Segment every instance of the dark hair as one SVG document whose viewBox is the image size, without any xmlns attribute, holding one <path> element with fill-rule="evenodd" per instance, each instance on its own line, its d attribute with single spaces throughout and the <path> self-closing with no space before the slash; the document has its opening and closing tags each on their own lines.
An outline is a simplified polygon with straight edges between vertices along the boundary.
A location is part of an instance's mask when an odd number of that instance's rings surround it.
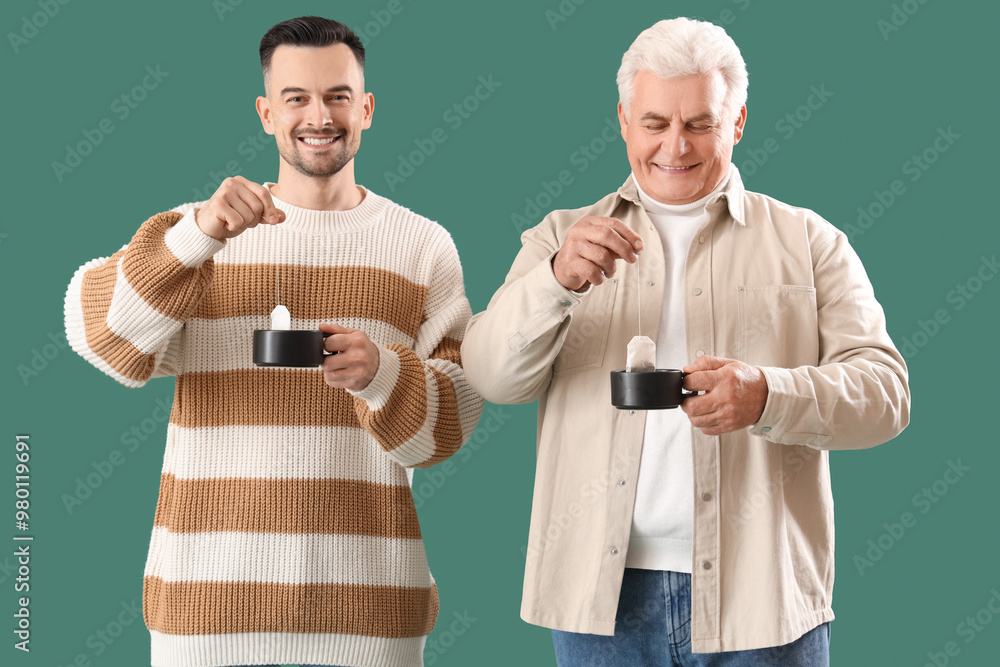
<svg viewBox="0 0 1000 667">
<path fill-rule="evenodd" d="M 363 44 L 354 32 L 345 25 L 336 21 L 316 16 L 306 16 L 292 19 L 279 23 L 270 28 L 260 42 L 260 60 L 265 82 L 268 78 L 273 51 L 280 45 L 322 47 L 342 42 L 351 49 L 363 73 L 364 72 L 365 50 Z"/>
</svg>

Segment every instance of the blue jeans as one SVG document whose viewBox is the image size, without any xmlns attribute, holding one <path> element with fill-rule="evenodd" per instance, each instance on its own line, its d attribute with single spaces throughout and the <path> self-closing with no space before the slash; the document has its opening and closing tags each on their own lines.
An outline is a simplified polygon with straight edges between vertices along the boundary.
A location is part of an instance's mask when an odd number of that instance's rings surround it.
<svg viewBox="0 0 1000 667">
<path fill-rule="evenodd" d="M 760 649 L 711 653 L 692 653 L 690 641 L 691 607 L 691 574 L 626 568 L 623 580 L 616 620 L 614 637 L 552 630 L 558 667 L 617 667 L 623 665 L 659 667 L 789 667 L 829 667 L 830 622 L 823 623 L 789 644 Z"/>
</svg>

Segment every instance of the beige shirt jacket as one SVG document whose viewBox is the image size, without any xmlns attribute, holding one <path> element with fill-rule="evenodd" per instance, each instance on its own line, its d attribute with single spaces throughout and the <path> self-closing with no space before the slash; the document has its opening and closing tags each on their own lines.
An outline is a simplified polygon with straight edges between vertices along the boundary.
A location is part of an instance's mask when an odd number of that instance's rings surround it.
<svg viewBox="0 0 1000 667">
<path fill-rule="evenodd" d="M 689 246 L 685 272 L 687 353 L 690 361 L 703 354 L 732 358 L 762 368 L 769 388 L 763 415 L 754 426 L 715 437 L 692 428 L 694 499 L 692 571 L 692 652 L 704 653 L 761 648 L 789 643 L 822 622 L 833 620 L 834 514 L 827 450 L 865 449 L 893 439 L 908 424 L 910 400 L 905 362 L 887 334 L 884 315 L 862 264 L 843 233 L 815 213 L 745 190 L 735 165 L 729 186 L 707 203 L 708 218 Z M 627 344 L 636 333 L 641 290 L 641 332 L 655 339 L 663 298 L 664 255 L 660 239 L 642 206 L 631 174 L 620 189 L 587 208 L 552 211 L 539 225 L 522 233 L 522 248 L 486 311 L 471 318 L 461 350 L 468 381 L 489 401 L 502 404 L 539 401 L 536 470 L 521 612 L 524 621 L 561 631 L 613 635 L 632 519 L 646 412 L 614 409 L 610 399 L 610 371 L 625 368 Z M 645 247 L 635 265 L 620 261 L 613 278 L 578 295 L 557 282 L 550 261 L 574 223 L 587 215 L 618 218 L 641 235 Z"/>
</svg>

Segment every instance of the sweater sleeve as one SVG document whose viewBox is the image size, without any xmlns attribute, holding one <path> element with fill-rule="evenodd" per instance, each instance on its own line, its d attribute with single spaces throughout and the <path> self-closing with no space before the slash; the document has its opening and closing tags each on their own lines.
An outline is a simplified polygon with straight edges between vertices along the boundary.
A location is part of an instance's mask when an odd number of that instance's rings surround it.
<svg viewBox="0 0 1000 667">
<path fill-rule="evenodd" d="M 470 386 L 466 380 L 460 353 L 461 342 L 471 311 L 464 289 L 462 271 L 457 251 L 450 237 L 445 236 L 441 249 L 435 258 L 426 300 L 424 320 L 419 328 L 413 349 L 398 343 L 381 346 L 379 368 L 373 380 L 363 390 L 351 391 L 360 423 L 400 466 L 427 468 L 450 457 L 470 438 L 482 412 L 484 401 Z"/>
<path fill-rule="evenodd" d="M 179 341 L 181 327 L 194 310 L 210 284 L 214 266 L 212 256 L 226 244 L 204 234 L 194 222 L 194 206 L 185 206 L 155 215 L 142 224 L 130 242 L 111 256 L 90 261 L 76 271 L 66 293 L 64 311 L 67 338 L 73 349 L 92 364 L 125 386 L 141 388 L 150 378 L 175 374 L 182 357 Z"/>
</svg>

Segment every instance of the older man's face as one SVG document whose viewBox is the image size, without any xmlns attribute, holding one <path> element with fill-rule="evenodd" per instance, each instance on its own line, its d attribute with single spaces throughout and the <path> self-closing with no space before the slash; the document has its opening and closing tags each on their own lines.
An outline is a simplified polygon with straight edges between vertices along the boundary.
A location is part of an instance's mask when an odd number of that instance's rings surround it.
<svg viewBox="0 0 1000 667">
<path fill-rule="evenodd" d="M 727 116 L 723 104 L 726 92 L 725 80 L 720 72 L 661 79 L 646 70 L 636 73 L 630 117 L 627 121 L 619 103 L 619 118 L 630 164 L 635 177 L 643 191 L 661 203 L 674 205 L 693 202 L 705 196 L 717 186 L 728 172 L 734 146 L 741 138 L 746 116 L 745 106 L 740 110 L 739 118 Z"/>
</svg>

